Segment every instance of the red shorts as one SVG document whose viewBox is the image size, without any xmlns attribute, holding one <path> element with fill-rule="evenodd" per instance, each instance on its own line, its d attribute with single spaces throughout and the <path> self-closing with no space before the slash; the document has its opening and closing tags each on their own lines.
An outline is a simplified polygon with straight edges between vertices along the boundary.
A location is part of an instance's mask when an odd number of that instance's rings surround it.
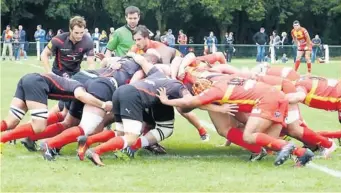
<svg viewBox="0 0 341 193">
<path fill-rule="evenodd" d="M 306 44 L 302 44 L 304 45 L 300 45 L 298 48 L 298 51 L 312 51 L 312 46 L 309 46 L 307 50 L 305 50 Z"/>
<path fill-rule="evenodd" d="M 277 90 L 273 89 L 271 89 L 271 90 L 265 93 L 264 94 L 264 95 L 252 110 L 250 117 L 251 116 L 255 116 L 270 120 L 276 123 L 283 124 L 281 125 L 286 126 L 285 121 L 285 117 L 287 116 L 288 106 L 289 102 L 285 99 L 285 95 L 281 92 Z"/>
</svg>

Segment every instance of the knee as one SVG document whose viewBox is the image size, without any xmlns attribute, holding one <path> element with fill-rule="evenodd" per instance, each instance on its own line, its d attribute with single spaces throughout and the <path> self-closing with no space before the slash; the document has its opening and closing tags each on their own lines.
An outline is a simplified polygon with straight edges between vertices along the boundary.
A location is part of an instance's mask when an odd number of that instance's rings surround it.
<svg viewBox="0 0 341 193">
<path fill-rule="evenodd" d="M 254 142 L 253 137 L 251 133 L 247 132 L 244 131 L 243 135 L 243 139 L 245 142 L 250 144 Z"/>
</svg>

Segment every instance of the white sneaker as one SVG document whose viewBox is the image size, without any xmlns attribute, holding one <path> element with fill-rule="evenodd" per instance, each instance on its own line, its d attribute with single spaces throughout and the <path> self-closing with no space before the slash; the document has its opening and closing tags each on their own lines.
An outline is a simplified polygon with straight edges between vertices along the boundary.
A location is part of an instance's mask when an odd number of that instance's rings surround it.
<svg viewBox="0 0 341 193">
<path fill-rule="evenodd" d="M 328 140 L 332 142 L 332 146 L 329 148 L 323 148 L 321 152 L 321 156 L 324 158 L 328 158 L 330 157 L 332 152 L 334 152 L 337 148 L 337 146 L 335 142 L 331 139 Z"/>
</svg>

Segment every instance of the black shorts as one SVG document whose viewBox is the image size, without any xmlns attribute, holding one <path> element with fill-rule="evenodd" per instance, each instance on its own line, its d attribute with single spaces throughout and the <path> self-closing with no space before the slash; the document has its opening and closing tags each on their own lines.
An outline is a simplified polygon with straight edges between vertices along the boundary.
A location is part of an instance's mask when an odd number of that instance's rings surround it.
<svg viewBox="0 0 341 193">
<path fill-rule="evenodd" d="M 168 106 L 163 104 L 157 104 L 152 107 L 152 115 L 155 121 L 157 122 L 161 122 L 168 121 L 176 119 L 175 118 L 174 108 L 172 106 Z"/>
<path fill-rule="evenodd" d="M 83 111 L 84 103 L 83 103 L 80 101 L 75 99 L 75 100 L 70 101 L 67 105 L 68 105 L 69 114 L 73 116 L 73 117 L 79 119 L 77 120 L 81 120 Z"/>
<path fill-rule="evenodd" d="M 111 80 L 116 81 L 112 78 L 100 77 L 92 79 L 91 79 L 86 82 L 85 85 L 87 92 L 91 94 L 97 98 L 103 101 L 111 101 L 112 99 L 113 93 L 114 93 L 116 89 L 116 85 Z"/>
<path fill-rule="evenodd" d="M 124 85 L 120 87 L 114 93 L 112 97 L 113 105 L 113 112 L 115 116 L 115 121 L 118 122 L 122 122 L 122 119 L 128 119 L 140 121 L 142 122 L 143 120 L 143 112 L 145 108 L 144 107 L 142 103 L 142 100 L 139 92 L 134 86 L 130 85 Z"/>
<path fill-rule="evenodd" d="M 48 84 L 40 74 L 34 73 L 32 74 L 28 74 L 22 77 L 18 83 L 17 88 L 15 93 L 15 97 L 24 101 L 32 101 L 40 103 L 47 105 L 48 99 L 48 94 L 50 91 Z"/>
</svg>

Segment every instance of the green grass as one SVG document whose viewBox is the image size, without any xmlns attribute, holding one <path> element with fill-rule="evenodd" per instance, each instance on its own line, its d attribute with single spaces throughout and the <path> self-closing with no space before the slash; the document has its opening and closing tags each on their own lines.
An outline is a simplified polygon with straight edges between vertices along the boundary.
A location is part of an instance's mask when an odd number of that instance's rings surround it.
<svg viewBox="0 0 341 193">
<path fill-rule="evenodd" d="M 293 162 L 289 161 L 281 167 L 273 167 L 274 156 L 268 156 L 265 160 L 255 163 L 248 162 L 249 153 L 236 146 L 226 147 L 216 147 L 226 141 L 208 128 L 211 138 L 209 142 L 201 142 L 195 129 L 181 117 L 177 117 L 175 129 L 173 136 L 162 143 L 168 150 L 168 156 L 155 156 L 144 151 L 140 151 L 137 158 L 133 160 L 114 159 L 110 154 L 104 157 L 105 168 L 96 167 L 87 160 L 83 162 L 78 161 L 75 154 L 75 144 L 67 146 L 62 150 L 63 156 L 57 158 L 56 162 L 45 162 L 39 153 L 29 153 L 20 144 L 14 145 L 4 144 L 1 159 L 1 192 L 45 192 L 49 191 L 58 192 L 141 192 L 190 192 L 199 191 L 230 192 L 234 191 L 243 192 L 341 192 L 341 179 L 309 167 L 301 168 L 293 168 Z M 18 79 L 28 72 L 41 72 L 42 69 L 33 66 L 40 63 L 32 58 L 26 61 L 18 62 L 1 62 L 0 66 L 1 74 L 1 120 L 6 116 Z M 302 113 L 308 124 L 316 130 L 337 130 L 341 128 L 338 122 L 336 113 L 309 109 L 302 105 Z M 334 61 L 328 64 L 313 64 L 313 74 L 336 78 L 340 78 L 341 70 L 341 62 Z M 315 164 L 322 165 L 335 170 L 341 171 L 341 151 L 339 148 L 330 160 L 318 159 L 313 160 Z M 246 66 L 250 67 L 256 64 L 254 60 L 234 60 L 233 65 L 241 67 Z M 210 122 L 206 112 L 195 111 L 201 119 Z M 302 72 L 306 72 L 306 66 L 302 63 L 301 68 Z"/>
</svg>

